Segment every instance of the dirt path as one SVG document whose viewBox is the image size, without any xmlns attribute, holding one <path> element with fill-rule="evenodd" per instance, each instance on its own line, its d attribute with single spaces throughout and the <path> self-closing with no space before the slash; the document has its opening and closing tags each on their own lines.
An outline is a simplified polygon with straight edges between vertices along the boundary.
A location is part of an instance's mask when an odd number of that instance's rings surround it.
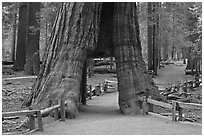
<svg viewBox="0 0 204 137">
<path fill-rule="evenodd" d="M 184 71 L 186 67 L 186 65 L 181 62 L 183 61 L 177 61 L 173 64 L 167 65 L 165 67 L 158 70 L 158 76 L 155 77 L 157 78 L 153 78 L 156 84 L 157 84 L 163 88 L 164 87 L 168 85 L 168 83 L 172 83 L 176 81 L 183 81 L 187 80 L 194 79 L 194 77 L 190 75 L 185 75 Z"/>
<path fill-rule="evenodd" d="M 64 122 L 59 121 L 46 126 L 44 129 L 44 132 L 35 132 L 31 134 L 34 135 L 77 135 L 122 135 L 126 134 L 133 135 L 144 135 L 142 134 L 152 135 L 156 134 L 161 135 L 168 135 L 181 134 L 186 135 L 195 134 L 202 134 L 202 126 L 195 124 L 189 124 L 178 122 L 174 122 L 169 119 L 153 115 L 126 116 L 121 115 L 117 104 L 117 100 L 118 92 L 113 92 L 115 93 L 111 93 L 98 97 L 94 98 L 88 102 L 86 106 L 81 106 L 79 115 L 76 119 L 68 120 Z"/>
<path fill-rule="evenodd" d="M 178 122 L 174 122 L 169 119 L 160 116 L 150 115 L 128 116 L 121 115 L 118 105 L 117 101 L 118 97 L 118 92 L 110 93 L 96 97 L 91 100 L 89 100 L 85 106 L 80 106 L 80 111 L 79 115 L 76 119 L 68 120 L 64 122 L 58 121 L 49 125 L 45 126 L 44 132 L 35 132 L 30 134 L 35 135 L 60 135 L 58 134 L 65 135 L 76 135 L 74 134 L 83 135 L 121 135 L 125 134 L 134 135 L 141 135 L 145 134 L 150 135 L 170 135 L 179 134 L 188 135 L 195 134 L 193 135 L 202 134 L 202 126 L 198 124 L 184 123 Z M 169 82 L 173 82 L 177 80 L 188 79 L 192 77 L 188 76 L 185 76 L 183 70 L 184 66 L 170 65 L 166 67 L 159 70 L 159 74 L 155 81 L 158 84 L 162 84 L 166 85 Z M 172 69 L 176 69 L 178 71 L 171 72 Z M 168 77 L 168 79 L 165 78 Z"/>
</svg>

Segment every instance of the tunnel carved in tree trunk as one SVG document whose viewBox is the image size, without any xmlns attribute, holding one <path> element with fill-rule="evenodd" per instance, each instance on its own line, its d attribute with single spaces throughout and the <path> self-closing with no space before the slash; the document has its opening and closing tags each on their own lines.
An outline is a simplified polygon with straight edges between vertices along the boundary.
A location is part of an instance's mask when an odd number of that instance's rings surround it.
<svg viewBox="0 0 204 137">
<path fill-rule="evenodd" d="M 56 100 L 63 99 L 68 102 L 65 109 L 66 111 L 66 117 L 71 118 L 75 118 L 78 113 L 78 107 L 80 102 L 80 98 L 83 93 L 79 93 L 84 90 L 85 85 L 80 83 L 86 80 L 82 80 L 82 72 L 84 68 L 85 62 L 89 56 L 96 51 L 100 47 L 100 40 L 103 35 L 110 31 L 112 35 L 105 43 L 101 42 L 103 44 L 109 44 L 107 50 L 112 50 L 116 59 L 117 74 L 119 90 L 119 104 L 121 111 L 125 114 L 136 114 L 140 113 L 141 108 L 138 97 L 141 96 L 146 96 L 155 94 L 158 95 L 155 85 L 153 81 L 148 74 L 141 53 L 141 45 L 139 37 L 139 28 L 137 18 L 136 7 L 136 3 L 83 3 L 63 3 L 56 18 L 53 29 L 40 72 L 32 90 L 30 97 L 24 102 L 23 106 L 31 106 L 34 108 L 42 109 L 53 105 Z M 108 17 L 106 21 L 102 22 L 103 15 L 108 13 L 101 13 L 104 9 L 102 8 L 105 4 L 111 12 L 112 17 Z M 112 24 L 113 28 L 105 30 L 104 32 L 99 33 L 100 27 L 104 24 Z M 82 103 L 86 104 L 83 99 Z"/>
</svg>

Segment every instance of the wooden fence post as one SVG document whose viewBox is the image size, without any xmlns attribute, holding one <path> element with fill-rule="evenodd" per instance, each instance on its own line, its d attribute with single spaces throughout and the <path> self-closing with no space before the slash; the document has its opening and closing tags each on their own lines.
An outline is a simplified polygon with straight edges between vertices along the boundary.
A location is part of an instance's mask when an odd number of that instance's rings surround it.
<svg viewBox="0 0 204 137">
<path fill-rule="evenodd" d="M 84 105 L 86 105 L 87 95 L 87 60 L 86 60 L 83 65 L 82 74 L 82 78 L 80 87 L 81 93 L 81 103 Z"/>
<path fill-rule="evenodd" d="M 176 121 L 176 102 L 174 101 L 172 101 L 172 121 Z"/>
<path fill-rule="evenodd" d="M 38 125 L 39 131 L 43 131 L 43 128 L 42 117 L 40 109 L 38 112 L 37 110 L 37 115 Z"/>
<path fill-rule="evenodd" d="M 148 108 L 147 112 L 153 112 L 153 107 L 154 109 L 153 104 L 148 103 Z M 151 96 L 148 97 L 151 99 Z"/>
<path fill-rule="evenodd" d="M 36 129 L 35 128 L 35 118 L 33 114 L 30 114 L 28 115 L 29 119 L 29 126 L 30 130 Z M 29 110 L 33 110 L 34 109 L 30 107 Z"/>
<path fill-rule="evenodd" d="M 147 109 L 147 103 L 146 96 L 144 96 L 142 102 L 142 107 L 143 113 L 141 114 L 146 115 L 148 110 Z"/>
<path fill-rule="evenodd" d="M 178 121 L 182 121 L 182 110 L 183 110 L 180 106 L 178 109 L 179 113 L 179 117 Z"/>
<path fill-rule="evenodd" d="M 31 113 L 29 116 L 29 124 L 30 130 L 36 129 L 35 128 L 35 118 Z"/>
<path fill-rule="evenodd" d="M 65 102 L 62 98 L 62 100 L 60 100 L 60 107 L 61 117 L 61 121 L 65 121 Z"/>
<path fill-rule="evenodd" d="M 108 81 L 105 81 L 104 90 L 105 93 L 109 92 L 108 91 Z"/>
<path fill-rule="evenodd" d="M 55 121 L 59 119 L 58 109 L 54 110 L 54 119 Z M 53 104 L 58 105 L 58 100 L 55 100 L 55 103 Z"/>
<path fill-rule="evenodd" d="M 153 104 L 148 103 L 148 112 L 153 112 Z"/>
<path fill-rule="evenodd" d="M 89 95 L 89 99 L 93 98 L 92 97 L 92 87 L 93 86 L 89 85 L 90 90 Z"/>
<path fill-rule="evenodd" d="M 101 85 L 101 83 L 99 83 L 99 84 L 100 96 L 102 94 Z"/>
</svg>

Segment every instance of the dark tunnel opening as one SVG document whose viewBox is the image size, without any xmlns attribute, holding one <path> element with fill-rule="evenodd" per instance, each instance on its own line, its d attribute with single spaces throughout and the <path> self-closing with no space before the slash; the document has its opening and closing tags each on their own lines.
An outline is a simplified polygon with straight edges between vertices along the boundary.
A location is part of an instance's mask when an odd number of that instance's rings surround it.
<svg viewBox="0 0 204 137">
<path fill-rule="evenodd" d="M 109 2 L 105 2 L 103 3 L 102 4 L 102 8 L 100 20 L 100 26 L 98 38 L 97 47 L 91 56 L 91 57 L 95 58 L 102 57 L 107 57 L 114 56 L 113 41 L 113 19 L 114 3 Z"/>
</svg>

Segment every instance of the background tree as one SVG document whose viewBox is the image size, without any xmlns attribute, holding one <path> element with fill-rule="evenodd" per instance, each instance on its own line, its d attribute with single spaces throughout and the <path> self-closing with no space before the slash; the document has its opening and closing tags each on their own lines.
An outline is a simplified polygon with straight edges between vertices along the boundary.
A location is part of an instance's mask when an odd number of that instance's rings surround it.
<svg viewBox="0 0 204 137">
<path fill-rule="evenodd" d="M 190 55 L 186 55 L 187 48 L 191 46 L 197 44 L 190 41 L 187 37 L 194 33 L 200 32 L 201 29 L 197 29 L 196 24 L 200 24 L 201 18 L 201 6 L 197 6 L 202 4 L 192 2 L 163 2 L 160 7 L 158 11 L 156 12 L 159 16 L 160 17 L 159 24 L 159 28 L 161 35 L 161 53 L 158 53 L 161 55 L 161 59 L 165 61 L 172 58 L 172 52 L 174 57 L 174 59 L 178 59 L 184 56 L 188 56 Z M 142 47 L 143 49 L 143 54 L 144 58 L 149 52 L 147 52 L 147 42 L 148 36 L 145 30 L 146 30 L 147 18 L 149 17 L 147 11 L 147 3 L 143 2 L 140 5 L 139 20 L 141 36 Z M 198 20 L 194 21 L 195 25 L 190 25 L 193 31 L 189 31 L 188 23 L 192 22 L 192 20 L 188 17 L 192 16 L 192 13 L 196 13 L 193 16 L 195 17 L 196 14 Z"/>
<path fill-rule="evenodd" d="M 16 57 L 12 56 L 15 55 L 16 50 L 15 48 L 17 45 L 17 32 L 16 35 L 16 42 L 15 39 L 15 33 L 18 29 L 19 9 L 19 4 L 21 3 L 7 2 L 3 2 L 2 5 L 2 21 L 3 27 L 2 29 L 3 33 L 2 38 L 3 56 L 3 60 L 6 61 L 15 61 L 12 59 Z M 60 3 L 56 3 L 44 2 L 45 3 L 41 3 L 40 12 L 38 12 L 38 18 L 40 13 L 40 19 L 37 20 L 40 21 L 40 38 L 39 47 L 40 57 L 42 61 L 44 51 L 47 44 L 45 44 L 46 42 L 46 40 L 50 35 L 53 23 L 57 13 L 57 8 L 59 7 Z M 15 22 L 15 18 L 16 20 L 16 24 L 14 24 Z M 15 29 L 16 26 L 16 31 L 14 31 Z M 46 25 L 46 21 L 47 19 L 47 23 Z M 47 28 L 47 29 L 44 28 L 48 27 Z M 15 47 L 14 46 L 15 43 Z"/>
<path fill-rule="evenodd" d="M 28 3 L 28 31 L 27 35 L 26 52 L 26 61 L 24 69 L 27 74 L 33 74 L 37 75 L 39 73 L 40 67 L 39 47 L 40 29 L 40 22 L 39 17 L 40 7 L 40 3 L 38 2 L 30 2 L 32 3 Z"/>
<path fill-rule="evenodd" d="M 149 1 L 147 10 L 148 14 L 148 19 L 147 17 L 148 22 L 148 26 L 147 31 L 148 31 L 147 33 L 148 37 L 147 35 L 148 39 L 148 70 L 153 70 L 153 31 L 152 16 L 152 3 L 150 2 Z"/>
<path fill-rule="evenodd" d="M 14 13 L 14 17 L 13 28 L 13 32 L 12 45 L 12 61 L 14 62 L 15 61 L 15 57 L 16 45 L 16 37 L 17 23 L 16 25 L 17 19 L 17 13 Z"/>
<path fill-rule="evenodd" d="M 159 65 L 159 51 L 159 33 L 160 33 L 159 28 L 159 3 L 150 3 L 149 1 L 147 10 L 148 14 L 148 19 L 147 17 L 148 23 L 147 33 L 148 35 L 148 68 L 149 70 L 153 70 L 154 74 L 157 75 L 157 69 Z"/>
<path fill-rule="evenodd" d="M 16 37 L 17 26 L 18 20 L 17 22 L 18 16 L 18 3 L 12 2 L 3 2 L 2 5 L 2 46 L 3 56 L 2 56 L 4 61 L 14 61 L 15 59 L 15 55 Z"/>
<path fill-rule="evenodd" d="M 27 30 L 28 18 L 28 14 L 27 16 L 28 12 L 27 13 L 28 9 L 28 4 L 26 2 L 22 2 L 21 4 L 20 2 L 19 11 L 19 18 L 18 31 L 17 42 L 16 55 L 16 59 L 14 65 L 14 70 L 19 71 L 25 70 L 24 69 L 25 61 L 26 51 L 27 35 Z"/>
</svg>

